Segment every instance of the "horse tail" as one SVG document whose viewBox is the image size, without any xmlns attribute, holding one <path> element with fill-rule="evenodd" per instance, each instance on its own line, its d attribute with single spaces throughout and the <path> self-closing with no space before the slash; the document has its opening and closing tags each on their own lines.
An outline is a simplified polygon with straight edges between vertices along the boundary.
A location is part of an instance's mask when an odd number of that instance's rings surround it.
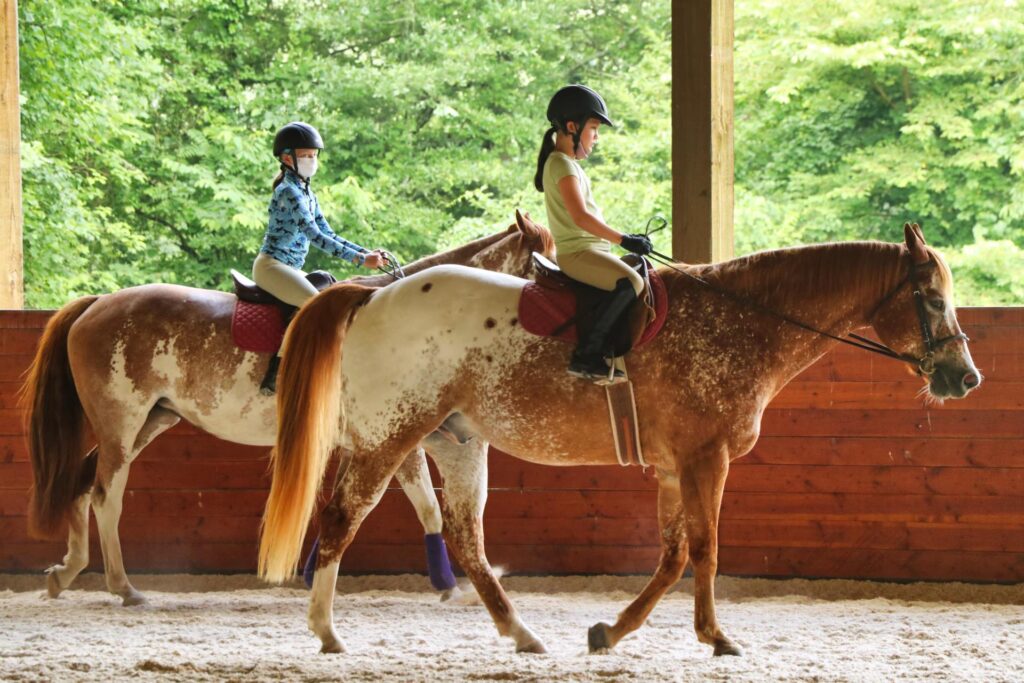
<svg viewBox="0 0 1024 683">
<path fill-rule="evenodd" d="M 21 405 L 24 410 L 29 456 L 33 472 L 33 482 L 30 493 L 28 525 L 30 534 L 40 538 L 56 538 L 66 533 L 69 522 L 75 519 L 71 514 L 74 501 L 89 489 L 95 477 L 96 457 L 92 454 L 82 457 L 85 417 L 70 366 L 67 341 L 71 326 L 100 297 L 86 296 L 67 304 L 52 316 L 45 327 L 32 363 L 26 372 L 20 395 Z"/>
<path fill-rule="evenodd" d="M 283 345 L 282 364 L 277 384 L 278 431 L 276 445 L 271 454 L 272 484 L 262 523 L 258 567 L 260 577 L 272 582 L 280 582 L 294 575 L 303 539 L 332 450 L 339 434 L 343 432 L 345 416 L 342 406 L 342 348 L 349 325 L 356 311 L 375 290 L 361 285 L 340 284 L 331 287 L 304 304 L 290 325 Z"/>
</svg>

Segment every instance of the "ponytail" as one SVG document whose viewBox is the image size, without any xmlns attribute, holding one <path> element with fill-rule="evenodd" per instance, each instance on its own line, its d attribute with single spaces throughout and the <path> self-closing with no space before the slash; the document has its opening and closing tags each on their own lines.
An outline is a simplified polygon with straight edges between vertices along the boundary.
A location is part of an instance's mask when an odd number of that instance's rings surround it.
<svg viewBox="0 0 1024 683">
<path fill-rule="evenodd" d="M 544 192 L 543 181 L 544 166 L 551 153 L 555 148 L 555 134 L 557 130 L 556 126 L 552 125 L 544 134 L 540 151 L 538 156 L 537 169 L 534 181 L 535 188 L 540 192 Z"/>
<path fill-rule="evenodd" d="M 272 189 L 276 189 L 284 179 L 285 175 L 284 165 L 282 164 L 281 170 L 279 172 L 272 182 Z"/>
</svg>

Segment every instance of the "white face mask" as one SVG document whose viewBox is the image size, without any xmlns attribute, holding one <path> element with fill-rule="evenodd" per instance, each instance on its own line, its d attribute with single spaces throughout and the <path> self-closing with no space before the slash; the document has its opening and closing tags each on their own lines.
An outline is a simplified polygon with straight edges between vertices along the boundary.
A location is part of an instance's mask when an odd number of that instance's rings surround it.
<svg viewBox="0 0 1024 683">
<path fill-rule="evenodd" d="M 317 172 L 318 166 L 318 157 L 300 157 L 297 161 L 297 171 L 300 176 L 308 180 Z"/>
</svg>

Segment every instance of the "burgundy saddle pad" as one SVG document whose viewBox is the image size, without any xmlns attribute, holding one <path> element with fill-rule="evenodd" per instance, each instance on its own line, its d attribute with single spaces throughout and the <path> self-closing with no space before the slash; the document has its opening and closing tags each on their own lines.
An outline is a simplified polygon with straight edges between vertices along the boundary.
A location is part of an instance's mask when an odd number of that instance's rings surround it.
<svg viewBox="0 0 1024 683">
<path fill-rule="evenodd" d="M 273 304 L 260 304 L 236 300 L 232 321 L 232 335 L 234 343 L 243 350 L 262 353 L 276 353 L 280 347 L 285 329 L 282 313 L 279 307 Z"/>
<path fill-rule="evenodd" d="M 531 281 L 523 287 L 518 308 L 518 320 L 526 331 L 539 336 L 551 336 L 569 342 L 576 342 L 578 337 L 575 323 L 566 324 L 576 313 L 576 300 L 575 293 L 567 287 L 549 287 Z M 654 316 L 642 331 L 633 345 L 634 349 L 639 348 L 653 339 L 663 327 L 668 311 L 667 293 L 664 282 L 653 268 L 649 275 L 650 285 L 653 301 Z M 629 315 L 635 314 L 642 306 L 635 304 Z"/>
</svg>

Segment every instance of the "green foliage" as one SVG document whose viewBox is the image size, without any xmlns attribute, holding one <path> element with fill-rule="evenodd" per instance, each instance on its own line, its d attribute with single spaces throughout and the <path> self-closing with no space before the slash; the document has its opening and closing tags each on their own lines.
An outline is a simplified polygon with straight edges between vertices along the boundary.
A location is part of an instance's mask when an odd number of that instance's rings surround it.
<svg viewBox="0 0 1024 683">
<path fill-rule="evenodd" d="M 963 303 L 1023 303 L 1024 281 L 1018 255 L 1024 236 L 1024 9 L 1016 0 L 926 2 L 922 0 L 736 0 L 736 228 L 738 251 L 836 239 L 899 239 L 904 220 L 919 221 L 931 243 L 941 247 L 954 266 Z"/>
<path fill-rule="evenodd" d="M 275 162 L 268 153 L 274 130 L 288 120 L 305 119 L 320 127 L 328 144 L 314 185 L 334 229 L 364 246 L 387 248 L 407 260 L 493 231 L 509 223 L 517 206 L 544 220 L 542 201 L 532 184 L 547 98 L 565 82 L 586 82 L 604 93 L 618 126 L 602 132 L 597 154 L 586 162 L 598 200 L 613 227 L 634 232 L 655 212 L 671 217 L 670 130 L 670 3 L 666 0 L 568 0 L 561 2 L 486 0 L 137 0 L 131 3 L 21 0 L 20 11 L 26 298 L 30 306 L 54 307 L 77 295 L 155 281 L 224 288 L 228 267 L 248 270 L 262 238 Z M 915 219 L 947 256 L 957 275 L 960 303 L 1022 303 L 1024 288 L 1019 252 L 1024 246 L 1024 11 L 1019 0 L 736 0 L 736 251 L 837 239 L 899 239 L 902 222 Z M 347 276 L 354 270 L 313 250 L 307 264 Z M 667 230 L 656 237 L 658 250 L 671 250 Z"/>
<path fill-rule="evenodd" d="M 72 296 L 152 281 L 176 282 L 203 287 L 225 287 L 230 266 L 247 271 L 262 239 L 271 180 L 278 168 L 269 151 L 273 132 L 286 121 L 304 119 L 319 127 L 327 144 L 315 185 L 332 227 L 358 244 L 386 248 L 408 260 L 507 226 L 517 206 L 544 220 L 541 196 L 531 188 L 548 97 L 565 82 L 583 81 L 603 91 L 620 126 L 606 133 L 589 168 L 608 219 L 625 230 L 636 230 L 652 211 L 669 212 L 669 2 L 563 1 L 553 13 L 549 2 L 488 0 L 379 3 L 374 0 L 142 0 L 128 4 L 65 0 L 57 3 L 21 0 L 21 17 L 27 302 L 32 306 L 58 306 Z M 312 250 L 306 266 L 350 275 L 353 268 Z"/>
</svg>

